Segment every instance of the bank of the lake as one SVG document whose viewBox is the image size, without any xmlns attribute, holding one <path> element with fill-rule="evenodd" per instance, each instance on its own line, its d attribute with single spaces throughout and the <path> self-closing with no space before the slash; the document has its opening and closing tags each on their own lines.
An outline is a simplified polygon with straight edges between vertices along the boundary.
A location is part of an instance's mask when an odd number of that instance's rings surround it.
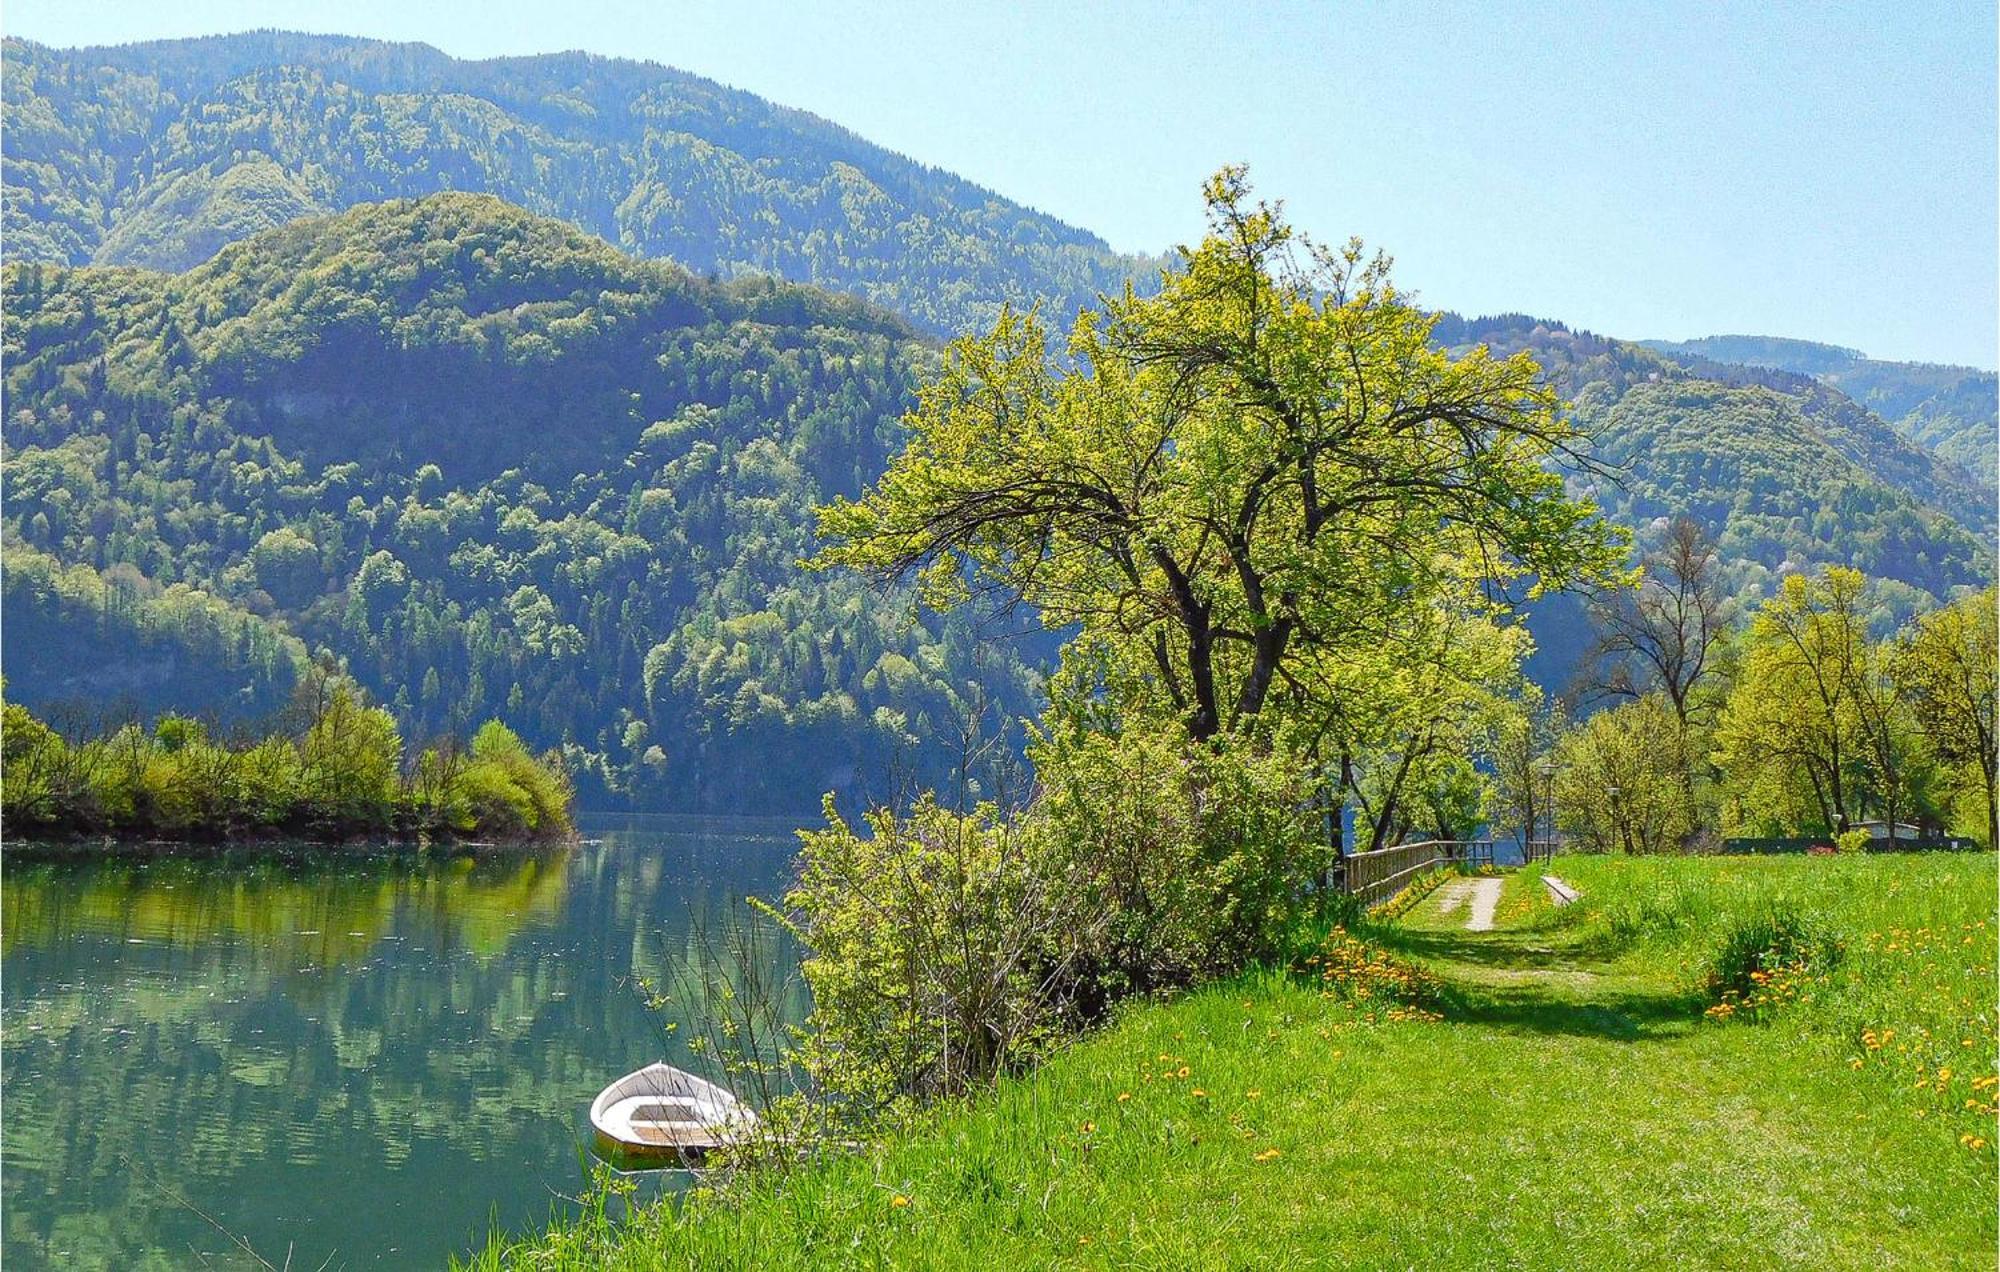
<svg viewBox="0 0 2000 1272">
<path fill-rule="evenodd" d="M 1439 978 L 1429 1010 L 1366 1009 L 1327 991 L 1323 961 L 1292 975 L 1268 971 L 1163 1005 L 1146 1005 L 988 1097 L 934 1110 L 912 1134 L 803 1170 L 742 1180 L 727 1195 L 645 1210 L 629 1223 L 566 1223 L 525 1244 L 489 1248 L 480 1267 L 589 1268 L 896 1266 L 955 1267 L 1471 1267 L 1993 1268 L 1995 1243 L 1994 857 L 1978 854 L 1823 859 L 1561 859 L 1554 868 L 1584 892 L 1580 904 L 1554 911 L 1533 875 L 1508 875 L 1493 932 L 1471 932 L 1448 887 L 1370 938 L 1384 956 Z M 1774 918 L 1794 937 L 1801 970 L 1761 973 L 1720 1013 L 1709 974 L 1745 971 L 1727 952 Z"/>
<path fill-rule="evenodd" d="M 394 843 L 556 843 L 571 837 L 572 783 L 559 755 L 536 755 L 502 721 L 488 721 L 466 743 L 444 737 L 408 754 L 393 715 L 364 701 L 345 681 L 324 678 L 301 683 L 284 722 L 261 734 L 224 734 L 210 722 L 169 714 L 144 727 L 137 723 L 69 738 L 16 703 L 6 702 L 0 728 L 0 809 L 10 841 L 43 840 L 80 845 L 149 841 L 219 845 Z"/>
<path fill-rule="evenodd" d="M 608 1080 L 656 1058 L 699 1067 L 638 990 L 640 977 L 668 983 L 675 963 L 701 947 L 696 933 L 731 922 L 740 896 L 774 897 L 787 883 L 798 842 L 789 819 L 580 816 L 577 843 L 527 851 L 375 851 L 361 845 L 178 850 L 155 844 L 18 856 L 10 840 L 0 881 L 0 1034 L 6 1162 L 0 1264 L 101 1269 L 257 1266 L 205 1214 L 278 1266 L 436 1267 L 480 1244 L 495 1224 L 517 1233 L 543 1225 L 588 1179 L 588 1102 Z M 804 991 L 785 979 L 792 953 L 770 950 L 793 1017 L 804 1012 Z"/>
</svg>

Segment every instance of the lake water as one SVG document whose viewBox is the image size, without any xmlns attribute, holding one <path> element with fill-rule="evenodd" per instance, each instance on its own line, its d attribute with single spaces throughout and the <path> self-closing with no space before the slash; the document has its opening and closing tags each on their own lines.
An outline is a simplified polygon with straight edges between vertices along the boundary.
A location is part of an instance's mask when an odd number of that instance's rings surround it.
<svg viewBox="0 0 2000 1272">
<path fill-rule="evenodd" d="M 254 1267 L 217 1224 L 278 1266 L 433 1267 L 481 1243 L 494 1225 L 516 1232 L 539 1227 L 587 1178 L 590 1100 L 610 1079 L 659 1057 L 693 1065 L 633 982 L 639 976 L 667 986 L 708 934 L 739 918 L 738 898 L 782 892 L 797 843 L 786 822 L 743 819 L 637 818 L 584 823 L 589 841 L 556 853 L 483 859 L 322 852 L 141 855 L 54 861 L 9 854 L 0 883 L 4 1168 L 0 1254 L 9 1268 Z M 786 1012 L 803 1011 L 803 990 L 786 981 Z"/>
</svg>

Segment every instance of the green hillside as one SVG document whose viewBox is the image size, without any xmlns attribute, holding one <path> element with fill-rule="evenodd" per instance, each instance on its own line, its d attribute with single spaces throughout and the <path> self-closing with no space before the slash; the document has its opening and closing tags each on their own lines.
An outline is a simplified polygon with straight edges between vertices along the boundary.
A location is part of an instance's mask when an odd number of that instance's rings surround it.
<svg viewBox="0 0 2000 1272">
<path fill-rule="evenodd" d="M 87 565 L 63 566 L 45 554 L 10 539 L 0 599 L 0 627 L 6 631 L 5 667 L 10 696 L 49 709 L 59 725 L 85 733 L 105 723 L 129 718 L 150 719 L 170 712 L 212 716 L 227 727 L 269 717 L 284 705 L 308 658 L 304 644 L 275 625 L 183 583 L 164 588 L 124 561 L 101 574 Z"/>
<path fill-rule="evenodd" d="M 209 258 L 220 245 L 312 212 L 449 190 L 482 191 L 583 228 L 629 250 L 728 278 L 756 271 L 852 293 L 896 309 L 932 332 L 951 333 L 989 321 L 1002 301 L 1047 303 L 1066 314 L 1131 277 L 1149 278 L 1149 263 L 1110 251 L 1101 240 L 956 177 L 879 148 L 826 121 L 664 66 L 573 53 L 482 61 L 457 61 L 427 46 L 271 31 L 73 51 L 6 41 L 4 100 L 8 145 L 4 199 L 8 259 L 184 268 Z"/>
<path fill-rule="evenodd" d="M 671 265 L 636 260 L 575 229 L 483 196 L 457 194 L 374 205 L 264 233 L 177 277 L 133 269 L 8 266 L 5 277 L 7 535 L 66 564 L 201 589 L 347 661 L 354 676 L 395 710 L 413 739 L 504 715 L 536 746 L 567 745 L 583 796 L 669 807 L 809 806 L 824 789 L 884 795 L 900 780 L 941 781 L 959 757 L 942 743 L 975 716 L 992 732 L 1031 710 L 1034 690 L 1021 650 L 964 618 L 915 618 L 905 597 L 881 597 L 853 576 L 801 574 L 812 505 L 879 472 L 915 379 L 934 354 L 898 318 L 849 299 L 760 280 L 710 284 Z M 61 695 L 23 640 L 5 643 L 11 693 L 31 706 Z"/>
<path fill-rule="evenodd" d="M 1438 337 L 1453 344 L 1487 343 L 1497 351 L 1531 350 L 1556 379 L 1596 439 L 1596 454 L 1611 471 L 1587 482 L 1609 516 L 1645 535 L 1678 512 L 1692 515 L 1716 538 L 1741 590 L 1763 592 L 1776 575 L 1824 563 L 1847 565 L 1904 586 L 1898 608 L 1909 610 L 1992 578 L 1992 498 L 1957 467 L 1911 443 L 1844 394 L 1804 376 L 1696 360 L 1694 369 L 1644 347 L 1569 329 L 1560 323 L 1512 315 L 1467 321 L 1450 315 L 1439 324 Z"/>
<path fill-rule="evenodd" d="M 1987 487 L 1990 501 L 2000 451 L 2000 376 L 1968 367 L 1869 359 L 1859 351 L 1807 341 L 1767 337 L 1717 336 L 1682 342 L 1646 341 L 1645 345 L 1679 360 L 1698 359 L 1772 369 L 1809 376 L 1837 388 L 1890 423 L 1903 436 L 1961 468 Z"/>
</svg>

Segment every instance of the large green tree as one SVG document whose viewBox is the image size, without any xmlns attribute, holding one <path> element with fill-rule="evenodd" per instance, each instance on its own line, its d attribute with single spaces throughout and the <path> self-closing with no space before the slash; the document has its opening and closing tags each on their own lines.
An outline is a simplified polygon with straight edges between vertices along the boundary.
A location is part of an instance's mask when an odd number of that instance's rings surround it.
<svg viewBox="0 0 2000 1272">
<path fill-rule="evenodd" d="M 1940 758 L 1967 773 L 1983 799 L 1989 845 L 2000 844 L 2000 793 L 1996 793 L 1996 748 L 2000 743 L 1995 721 L 1996 701 L 2000 697 L 2000 594 L 1990 588 L 1917 619 L 1901 637 L 1897 653 L 1896 678 L 1910 698 L 1923 731 Z"/>
<path fill-rule="evenodd" d="M 1393 286 L 1386 257 L 1323 249 L 1294 234 L 1275 206 L 1253 200 L 1242 169 L 1227 168 L 1207 183 L 1208 234 L 1146 298 L 1127 291 L 1076 322 L 1064 359 L 1051 360 L 1036 316 L 1004 313 L 990 332 L 958 341 L 908 419 L 909 441 L 871 492 L 822 508 L 823 559 L 890 577 L 921 570 L 934 599 L 952 600 L 983 586 L 1036 607 L 1048 625 L 1079 627 L 1065 657 L 1088 668 L 1120 708 L 1165 709 L 1197 740 L 1270 721 L 1276 703 L 1313 730 L 1338 711 L 1343 678 L 1332 673 L 1352 651 L 1394 645 L 1408 616 L 1438 601 L 1476 606 L 1515 584 L 1530 593 L 1612 573 L 1622 546 L 1588 502 L 1566 496 L 1558 465 L 1577 459 L 1581 439 L 1528 356 L 1497 359 L 1478 348 L 1455 358 L 1432 345 L 1433 320 Z"/>
</svg>

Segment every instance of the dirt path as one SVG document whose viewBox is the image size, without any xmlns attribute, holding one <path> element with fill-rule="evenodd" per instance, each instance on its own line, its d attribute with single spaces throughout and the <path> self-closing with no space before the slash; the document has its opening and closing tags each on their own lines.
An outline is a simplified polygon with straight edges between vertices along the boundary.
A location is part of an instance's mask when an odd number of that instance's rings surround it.
<svg viewBox="0 0 2000 1272">
<path fill-rule="evenodd" d="M 1472 879 L 1469 914 L 1465 928 L 1470 931 L 1489 931 L 1494 929 L 1494 914 L 1502 893 L 1503 881 L 1496 877 Z"/>
</svg>

